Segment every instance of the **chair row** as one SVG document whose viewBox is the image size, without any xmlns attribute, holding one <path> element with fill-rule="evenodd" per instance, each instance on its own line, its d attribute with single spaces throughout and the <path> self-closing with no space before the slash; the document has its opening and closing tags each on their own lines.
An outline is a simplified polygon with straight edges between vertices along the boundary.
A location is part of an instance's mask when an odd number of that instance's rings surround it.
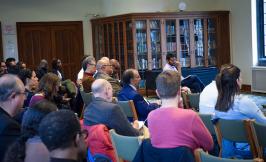
<svg viewBox="0 0 266 162">
<path fill-rule="evenodd" d="M 211 134 L 215 134 L 217 138 L 219 146 L 220 146 L 220 151 L 219 156 L 221 156 L 222 149 L 222 139 L 226 139 L 232 141 L 242 143 L 249 143 L 250 147 L 250 150 L 253 156 L 253 158 L 265 158 L 264 153 L 264 149 L 266 146 L 266 125 L 260 124 L 253 120 L 229 120 L 219 119 L 214 126 L 213 124 L 211 120 L 212 120 L 212 115 L 206 114 L 199 114 L 206 127 L 207 127 Z"/>
</svg>

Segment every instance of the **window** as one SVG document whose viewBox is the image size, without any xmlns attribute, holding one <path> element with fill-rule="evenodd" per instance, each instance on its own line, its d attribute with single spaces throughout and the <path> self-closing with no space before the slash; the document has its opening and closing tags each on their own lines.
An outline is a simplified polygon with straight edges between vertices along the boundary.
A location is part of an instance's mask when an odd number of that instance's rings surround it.
<svg viewBox="0 0 266 162">
<path fill-rule="evenodd" d="M 261 66 L 266 66 L 266 0 L 257 0 L 257 28 L 258 50 L 258 65 Z"/>
</svg>

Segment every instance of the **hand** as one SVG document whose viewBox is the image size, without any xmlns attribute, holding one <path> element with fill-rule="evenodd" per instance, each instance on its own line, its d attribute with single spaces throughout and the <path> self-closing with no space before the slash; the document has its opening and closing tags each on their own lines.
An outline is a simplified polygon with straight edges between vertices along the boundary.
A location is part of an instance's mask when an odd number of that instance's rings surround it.
<svg viewBox="0 0 266 162">
<path fill-rule="evenodd" d="M 186 87 L 181 87 L 181 92 L 183 92 L 187 94 L 190 94 L 191 92 L 190 88 Z"/>
<path fill-rule="evenodd" d="M 179 61 L 177 61 L 176 60 L 175 65 L 177 69 L 181 68 L 181 65 Z"/>
<path fill-rule="evenodd" d="M 132 125 L 134 125 L 132 126 L 136 129 L 139 129 L 139 125 L 138 120 L 135 120 Z"/>
</svg>

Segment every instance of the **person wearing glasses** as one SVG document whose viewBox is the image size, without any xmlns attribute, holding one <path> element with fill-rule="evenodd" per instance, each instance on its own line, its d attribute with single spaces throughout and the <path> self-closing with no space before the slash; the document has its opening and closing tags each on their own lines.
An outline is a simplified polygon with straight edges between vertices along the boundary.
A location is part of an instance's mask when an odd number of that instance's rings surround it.
<svg viewBox="0 0 266 162">
<path fill-rule="evenodd" d="M 57 111 L 57 109 L 56 105 L 47 100 L 43 100 L 38 103 L 31 108 L 28 108 L 24 114 L 23 117 L 21 128 L 21 135 L 9 148 L 5 156 L 4 162 L 11 162 L 9 161 L 15 162 L 14 159 L 18 162 L 18 161 L 31 162 L 49 162 L 49 152 L 46 147 L 41 140 L 39 136 L 38 129 L 40 123 L 43 118 L 48 114 L 53 111 Z"/>
<path fill-rule="evenodd" d="M 77 162 L 83 160 L 86 156 L 87 148 L 85 143 L 85 139 L 86 139 L 88 135 L 87 131 L 81 129 L 79 121 L 74 112 L 67 110 L 58 110 L 60 111 L 52 112 L 43 118 L 40 124 L 39 129 L 39 134 L 41 139 L 49 151 L 50 153 L 50 162 Z"/>
<path fill-rule="evenodd" d="M 24 85 L 20 79 L 17 76 L 9 74 L 6 74 L 1 77 L 0 78 L 0 131 L 0 161 L 2 161 L 5 153 L 8 147 L 13 142 L 19 137 L 20 133 L 20 124 L 12 118 L 17 114 L 17 113 L 19 109 L 23 107 L 23 105 L 25 98 L 25 89 Z"/>
<path fill-rule="evenodd" d="M 116 96 L 117 96 L 117 95 L 121 89 L 121 86 L 119 80 L 112 78 L 111 76 L 113 72 L 113 70 L 112 65 L 111 65 L 109 60 L 105 59 L 101 59 L 100 61 L 99 59 L 96 66 L 97 72 L 94 77 L 96 79 L 104 79 L 108 81 L 112 86 L 114 92 L 113 95 Z"/>
<path fill-rule="evenodd" d="M 82 63 L 82 67 L 84 71 L 83 77 L 81 81 L 81 84 L 83 87 L 84 92 L 88 93 L 91 92 L 91 86 L 94 80 L 95 80 L 93 76 L 96 71 L 96 65 L 95 58 L 92 56 L 88 56 L 88 57 L 84 59 Z"/>
</svg>

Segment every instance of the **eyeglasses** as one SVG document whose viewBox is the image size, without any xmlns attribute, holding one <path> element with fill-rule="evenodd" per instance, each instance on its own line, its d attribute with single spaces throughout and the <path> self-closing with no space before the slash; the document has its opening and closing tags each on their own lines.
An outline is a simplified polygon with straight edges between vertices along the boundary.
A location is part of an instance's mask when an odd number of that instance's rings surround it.
<svg viewBox="0 0 266 162">
<path fill-rule="evenodd" d="M 88 135 L 88 131 L 85 129 L 82 130 L 78 133 L 85 139 L 87 139 Z"/>
<path fill-rule="evenodd" d="M 113 66 L 110 64 L 106 65 L 102 65 L 105 66 Z"/>
</svg>

